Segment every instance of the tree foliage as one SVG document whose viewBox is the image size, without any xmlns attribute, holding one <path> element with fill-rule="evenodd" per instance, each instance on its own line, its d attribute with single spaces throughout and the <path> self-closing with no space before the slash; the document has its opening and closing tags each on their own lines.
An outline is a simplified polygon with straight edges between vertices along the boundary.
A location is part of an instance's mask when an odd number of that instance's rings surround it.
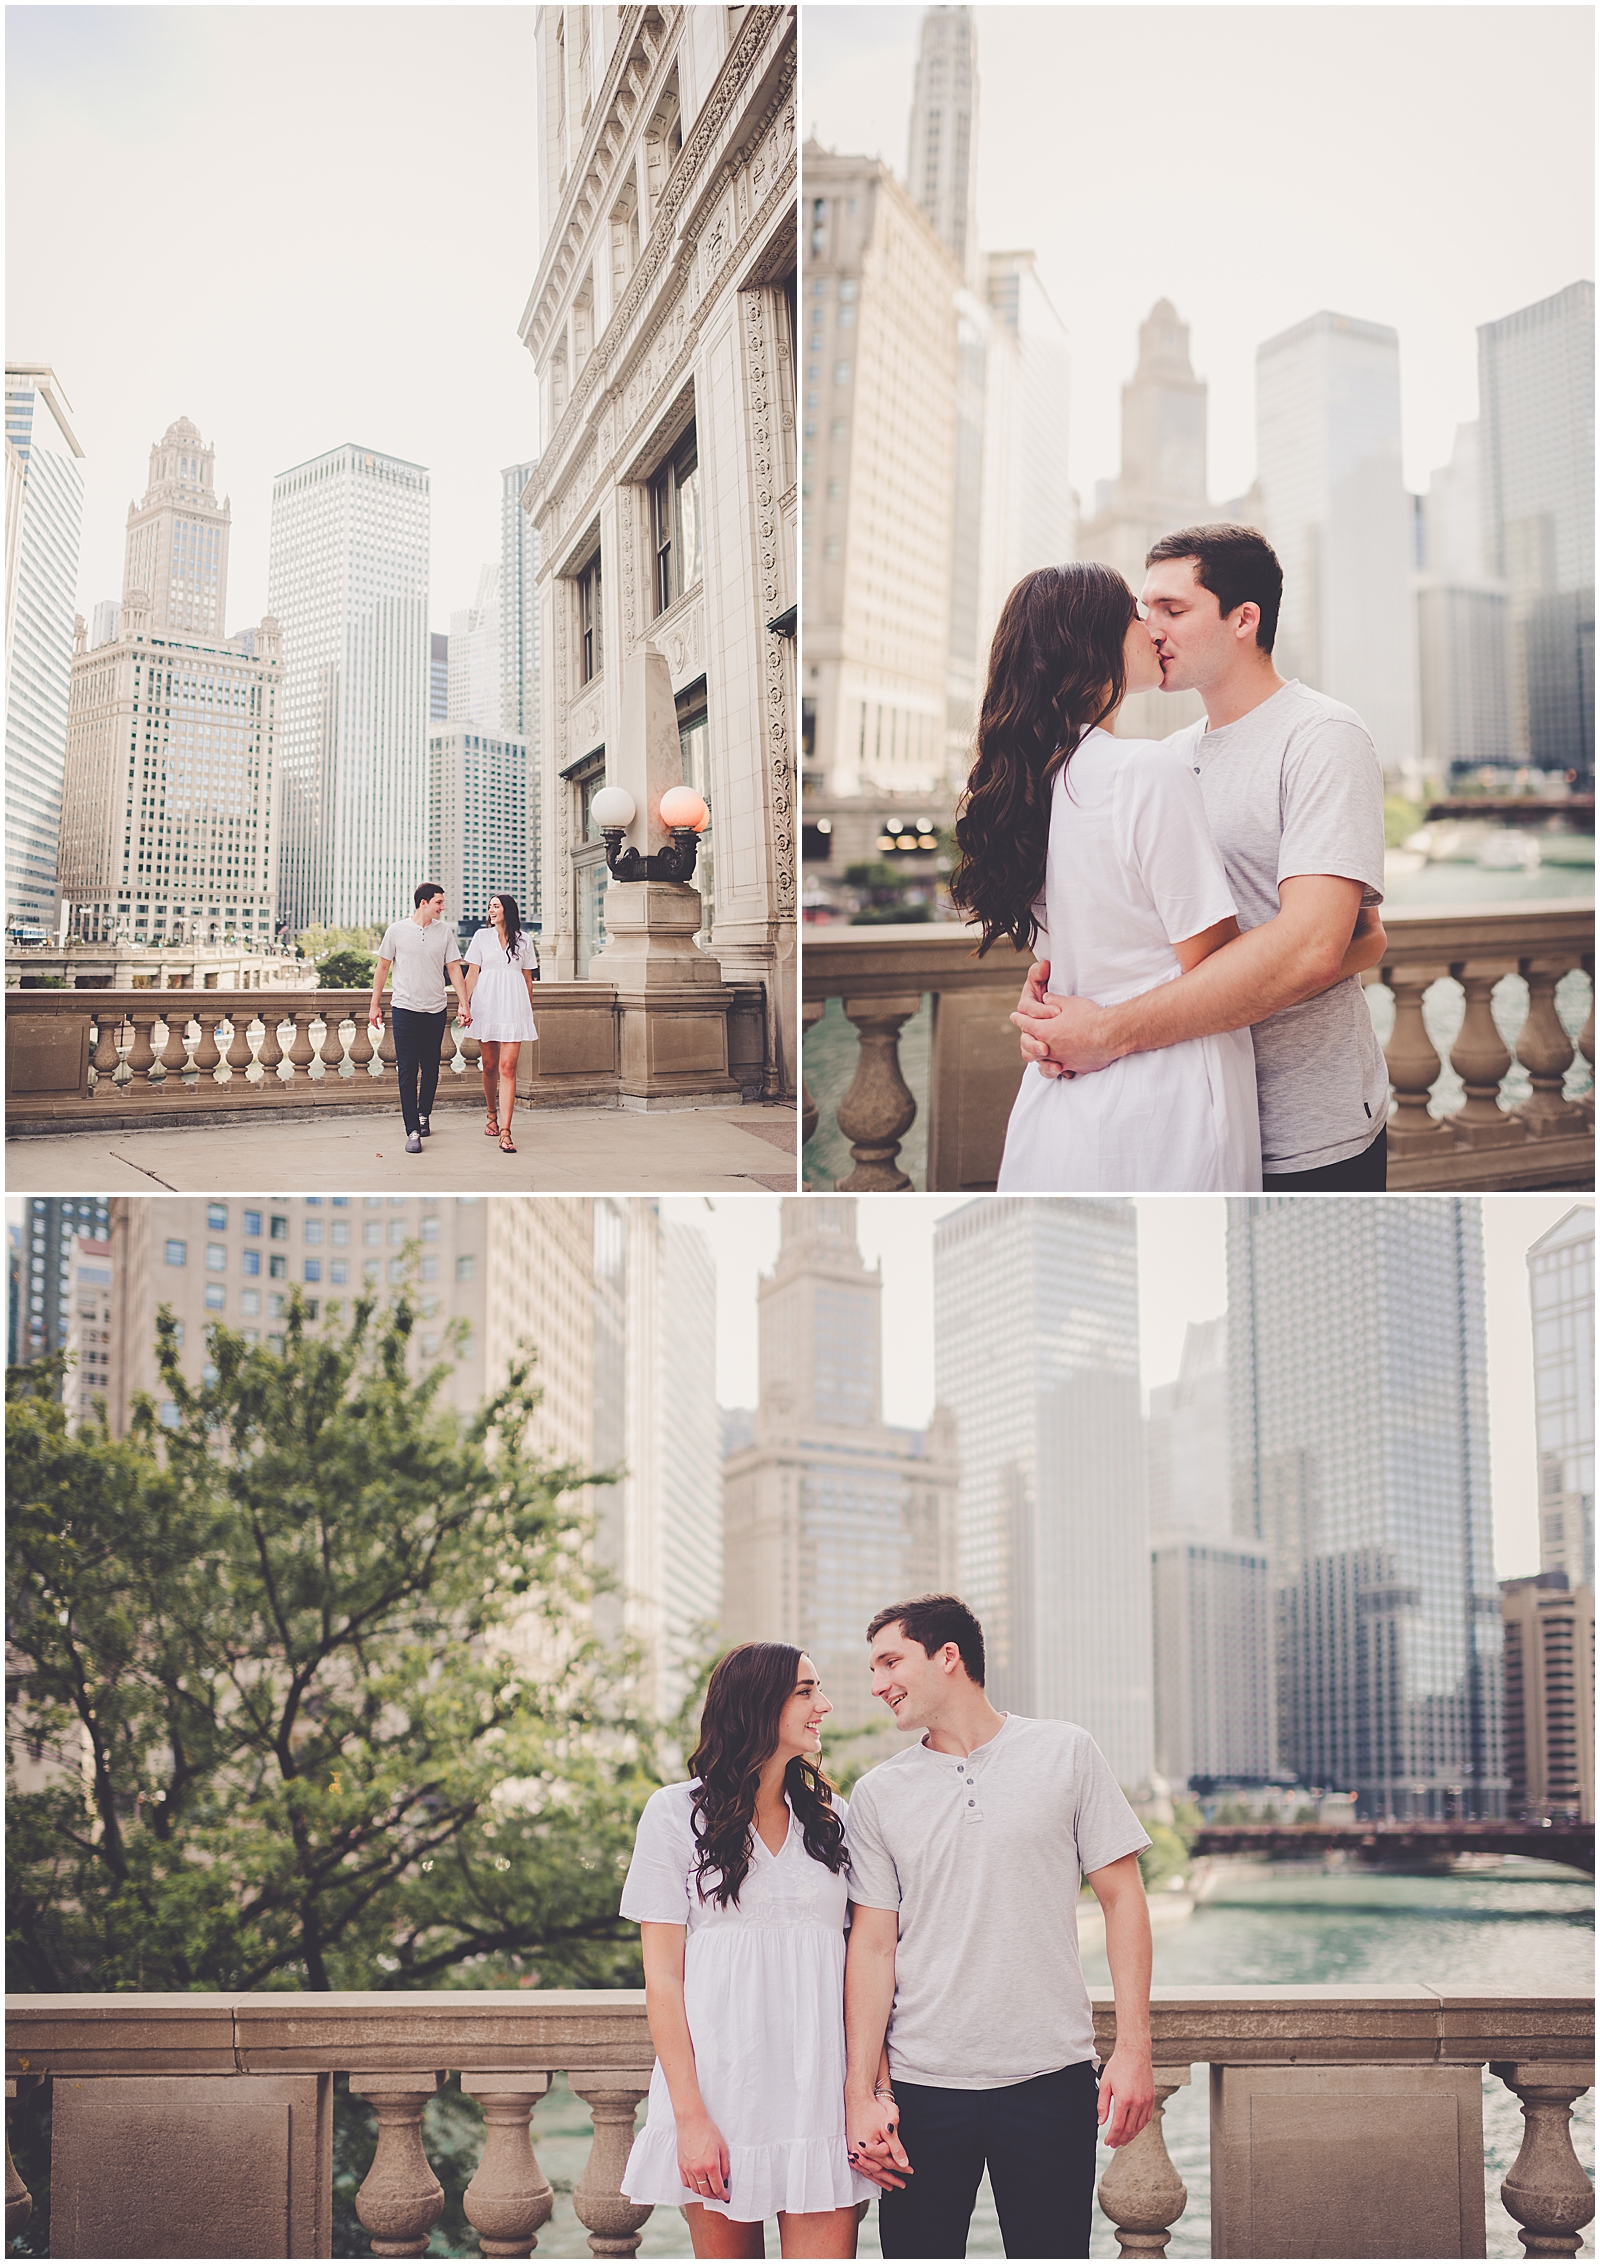
<svg viewBox="0 0 1600 2264">
<path fill-rule="evenodd" d="M 536 1395 L 525 1366 L 470 1420 L 439 1404 L 446 1368 L 412 1373 L 413 1309 L 405 1297 L 386 1307 L 365 1299 L 311 1329 L 296 1298 L 279 1355 L 216 1327 L 204 1385 L 184 1378 L 169 1316 L 159 1322 L 159 1362 L 177 1424 L 163 1431 L 144 1400 L 121 1441 L 93 1423 L 71 1433 L 55 1393 L 59 1361 L 7 1374 L 11 1664 L 24 1678 L 11 1729 L 43 1760 L 45 1782 L 11 1797 L 7 1875 L 11 1986 L 22 1990 L 609 1985 L 637 1978 L 637 1936 L 615 1913 L 638 1810 L 658 1779 L 654 1727 L 628 1707 L 629 1660 L 592 1637 L 583 1472 L 544 1464 L 526 1445 Z"/>
<path fill-rule="evenodd" d="M 355 927 L 336 927 L 318 924 L 310 926 L 298 932 L 294 940 L 303 957 L 318 961 L 335 952 L 348 951 L 371 955 L 385 931 L 381 924 L 373 923 Z"/>
<path fill-rule="evenodd" d="M 363 988 L 370 984 L 376 967 L 376 957 L 370 953 L 353 949 L 342 949 L 331 953 L 320 961 L 318 969 L 318 988 L 347 990 Z"/>
</svg>

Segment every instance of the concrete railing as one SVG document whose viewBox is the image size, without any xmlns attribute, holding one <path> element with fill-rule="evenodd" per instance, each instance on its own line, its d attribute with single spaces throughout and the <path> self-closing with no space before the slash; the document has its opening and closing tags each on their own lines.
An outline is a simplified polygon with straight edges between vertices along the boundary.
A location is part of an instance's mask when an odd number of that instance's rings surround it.
<svg viewBox="0 0 1600 2264">
<path fill-rule="evenodd" d="M 1535 900 L 1495 908 L 1387 916 L 1388 958 L 1366 981 L 1386 988 L 1394 1007 L 1385 1046 L 1395 1103 L 1390 1123 L 1390 1188 L 1405 1190 L 1583 1188 L 1594 1183 L 1593 904 Z M 1024 1068 L 1009 1018 L 1032 956 L 1000 944 L 978 961 L 972 930 L 944 925 L 807 929 L 803 957 L 803 1016 L 809 1029 L 835 997 L 860 1035 L 855 1075 L 836 1112 L 856 1167 L 837 1184 L 849 1191 L 900 1191 L 911 1184 L 897 1157 L 919 1107 L 900 1069 L 899 1034 L 930 993 L 933 1001 L 927 1132 L 927 1189 L 984 1191 L 996 1183 L 1006 1124 Z M 1575 1045 L 1556 1009 L 1557 985 L 1581 986 L 1589 978 L 1587 1022 Z M 810 1139 L 819 1115 L 808 1094 L 804 1104 L 804 1138 Z M 1380 1031 L 1390 1019 L 1375 996 Z"/>
<path fill-rule="evenodd" d="M 530 2121 L 557 2070 L 591 2109 L 595 2137 L 573 2201 L 594 2255 L 633 2255 L 651 2211 L 623 2198 L 619 2182 L 653 2060 L 642 1991 L 472 1992 L 14 1997 L 7 2000 L 7 2097 L 52 2077 L 51 2254 L 67 2256 L 330 2254 L 333 2075 L 342 2072 L 378 2114 L 378 2148 L 355 2205 L 379 2255 L 423 2255 L 444 2203 L 421 2139 L 422 2110 L 452 2070 L 485 2110 L 486 2147 L 463 2204 L 486 2255 L 529 2256 L 554 2200 L 534 2153 Z M 1500 2193 L 1530 2255 L 1575 2255 L 1594 2208 L 1593 2190 L 1570 2142 L 1570 2108 L 1593 2083 L 1593 2002 L 1582 1997 L 1458 1995 L 1402 1984 L 1370 1988 L 1155 1989 L 1151 1998 L 1157 2110 L 1148 2129 L 1115 2156 L 1098 2189 L 1124 2256 L 1162 2256 L 1188 2197 L 1163 2140 L 1163 2108 L 1199 2064 L 1210 2067 L 1213 2256 L 1484 2255 L 1483 2067 L 1518 2098 L 1524 2143 Z M 1098 2053 L 1108 2057 L 1116 2039 L 1111 1991 L 1092 1989 Z M 26 2224 L 32 2201 L 8 2159 L 7 2238 Z"/>
<path fill-rule="evenodd" d="M 393 1025 L 386 1008 L 381 1035 L 367 1025 L 368 991 L 45 992 L 5 993 L 7 1133 L 179 1128 L 249 1115 L 388 1108 L 395 1100 Z M 759 985 L 703 986 L 694 996 L 639 1004 L 603 982 L 542 985 L 534 995 L 539 1038 L 524 1046 L 519 1064 L 519 1097 L 532 1106 L 659 1106 L 761 1098 L 765 1034 L 764 995 Z M 438 1106 L 482 1104 L 478 1040 L 452 1020 L 444 1029 Z M 631 1040 L 631 1025 L 647 1014 L 655 1026 L 651 1044 Z"/>
</svg>

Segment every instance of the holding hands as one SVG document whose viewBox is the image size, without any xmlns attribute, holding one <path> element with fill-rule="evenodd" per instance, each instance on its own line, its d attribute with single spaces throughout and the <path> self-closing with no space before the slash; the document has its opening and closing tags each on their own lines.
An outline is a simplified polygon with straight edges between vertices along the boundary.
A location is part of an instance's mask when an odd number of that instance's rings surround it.
<svg viewBox="0 0 1600 2264">
<path fill-rule="evenodd" d="M 1037 961 L 1030 969 L 1011 1021 L 1019 1029 L 1022 1054 L 1047 1078 L 1076 1075 L 1104 1068 L 1116 1057 L 1099 1033 L 1102 1010 L 1087 998 L 1058 996 L 1048 990 L 1049 961 Z"/>
<path fill-rule="evenodd" d="M 869 2098 L 846 2097 L 847 2155 L 852 2168 L 884 2190 L 901 2190 L 913 2170 L 899 2137 L 899 2109 L 892 2092 L 882 2086 Z"/>
</svg>

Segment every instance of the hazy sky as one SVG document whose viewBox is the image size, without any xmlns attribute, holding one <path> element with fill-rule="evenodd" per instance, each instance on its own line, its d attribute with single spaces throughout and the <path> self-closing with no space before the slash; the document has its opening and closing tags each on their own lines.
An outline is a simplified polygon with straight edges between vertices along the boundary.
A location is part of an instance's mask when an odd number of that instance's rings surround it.
<svg viewBox="0 0 1600 2264">
<path fill-rule="evenodd" d="M 1241 494 L 1254 475 L 1254 353 L 1258 344 L 1321 308 L 1395 326 L 1400 335 L 1405 482 L 1417 491 L 1450 455 L 1456 425 L 1477 415 L 1475 327 L 1593 275 L 1593 13 L 1587 6 L 1148 6 L 1125 0 L 1115 6 L 982 6 L 977 10 L 979 239 L 987 249 L 1031 248 L 1073 344 L 1068 463 L 1087 510 L 1096 480 L 1116 475 L 1120 450 L 1120 385 L 1134 372 L 1138 324 L 1162 295 L 1190 325 L 1194 369 L 1210 383 L 1210 498 Z M 908 119 L 922 7 L 807 3 L 802 15 L 802 125 L 832 149 L 883 156 L 904 178 Z"/>
<path fill-rule="evenodd" d="M 538 454 L 534 367 L 516 332 L 538 265 L 532 6 L 89 6 L 7 8 L 7 356 L 55 365 L 87 460 L 79 609 L 120 594 L 126 506 L 145 491 L 149 446 L 182 414 L 216 447 L 217 490 L 232 496 L 228 631 L 265 611 L 272 476 L 349 440 L 428 465 L 432 476 L 431 626 L 473 599 L 479 564 L 499 556 L 500 469 Z"/>
<path fill-rule="evenodd" d="M 1536 1470 L 1526 1249 L 1574 1205 L 1571 1196 L 1513 1195 L 1487 1198 L 1483 1204 L 1496 1572 L 1506 1578 L 1537 1568 Z M 1176 1376 L 1186 1325 L 1226 1311 L 1225 1204 L 1223 1197 L 1138 1197 L 1141 1377 L 1146 1390 Z M 858 1236 L 865 1258 L 883 1267 L 885 1417 L 889 1422 L 917 1426 L 926 1421 L 932 1405 L 933 1327 L 932 1231 L 936 1220 L 971 1197 L 899 1195 L 858 1200 Z M 754 1197 L 663 1198 L 663 1214 L 698 1225 L 710 1235 L 718 1269 L 719 1309 L 718 1395 L 723 1405 L 754 1405 L 758 1390 L 753 1306 L 758 1276 L 772 1265 L 779 1243 L 779 1197 Z"/>
</svg>

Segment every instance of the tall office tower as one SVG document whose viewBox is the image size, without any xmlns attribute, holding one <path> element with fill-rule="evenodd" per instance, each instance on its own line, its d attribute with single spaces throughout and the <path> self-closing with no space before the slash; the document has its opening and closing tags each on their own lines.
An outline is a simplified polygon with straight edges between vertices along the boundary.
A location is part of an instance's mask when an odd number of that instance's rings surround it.
<svg viewBox="0 0 1600 2264">
<path fill-rule="evenodd" d="M 270 943 L 277 929 L 274 811 L 281 727 L 282 651 L 277 622 L 268 614 L 257 629 L 226 639 L 228 505 L 217 506 L 212 487 L 213 453 L 182 418 L 151 449 L 151 483 L 141 504 L 129 506 L 123 590 L 112 639 L 89 648 L 80 617 L 73 660 L 60 836 L 60 876 L 73 934 L 86 941 Z"/>
<path fill-rule="evenodd" d="M 524 907 L 529 925 L 537 928 L 541 919 L 540 875 L 539 646 L 539 606 L 538 599 L 539 531 L 533 515 L 522 507 L 522 496 L 538 467 L 537 459 L 502 469 L 500 619 L 501 692 L 499 717 L 501 729 L 523 741 L 528 751 L 529 892 Z"/>
<path fill-rule="evenodd" d="M 428 584 L 429 478 L 426 468 L 348 443 L 275 478 L 268 585 L 271 609 L 282 625 L 285 649 L 278 882 L 280 913 L 292 933 L 314 922 L 347 927 L 390 920 L 409 906 L 427 844 Z"/>
<path fill-rule="evenodd" d="M 109 1224 L 109 1201 L 105 1198 L 61 1198 L 29 1197 L 24 1205 L 22 1242 L 19 1250 L 17 1304 L 14 1332 L 17 1360 L 28 1364 L 65 1348 L 71 1319 L 76 1245 L 80 1236 L 105 1237 Z"/>
<path fill-rule="evenodd" d="M 972 9 L 962 5 L 929 7 L 923 17 L 909 128 L 907 176 L 911 196 L 935 233 L 948 247 L 971 288 L 980 288 L 976 193 L 978 82 Z"/>
<path fill-rule="evenodd" d="M 179 632 L 217 643 L 224 637 L 230 501 L 217 502 L 214 491 L 214 447 L 206 445 L 193 421 L 180 417 L 151 448 L 147 488 L 142 502 L 129 505 L 125 542 L 124 591 L 147 592 L 151 629 L 157 633 Z"/>
<path fill-rule="evenodd" d="M 983 1197 L 938 1221 L 934 1241 L 936 1392 L 955 1419 L 961 1477 L 958 1560 L 961 1591 L 985 1624 L 994 1703 L 1025 1714 L 1076 1721 L 1092 1733 L 1124 1786 L 1142 1783 L 1152 1767 L 1151 1593 L 1139 1400 L 1137 1251 L 1134 1206 L 1124 1199 Z"/>
<path fill-rule="evenodd" d="M 805 287 L 802 487 L 807 699 L 814 702 L 814 762 L 834 794 L 929 793 L 945 782 L 952 541 L 956 482 L 957 296 L 961 276 L 954 257 L 888 169 L 876 160 L 831 155 L 813 140 L 805 152 L 809 237 Z"/>
<path fill-rule="evenodd" d="M 96 601 L 93 611 L 90 644 L 95 648 L 113 641 L 116 637 L 121 603 L 115 599 Z"/>
<path fill-rule="evenodd" d="M 925 1432 L 887 1426 L 881 1415 L 881 1270 L 866 1268 L 857 1245 L 854 1198 L 800 1197 L 783 1201 L 780 1255 L 758 1290 L 760 1398 L 750 1443 L 732 1450 L 724 1467 L 724 1638 L 790 1641 L 810 1652 L 841 1729 L 876 1728 L 887 1719 L 871 1696 L 865 1635 L 871 1618 L 882 1605 L 951 1585 L 956 1474 L 950 1418 L 938 1408 Z"/>
<path fill-rule="evenodd" d="M 1169 300 L 1160 299 L 1140 327 L 1138 364 L 1121 394 L 1121 465 L 1117 479 L 1097 485 L 1095 513 L 1079 530 L 1077 555 L 1116 567 L 1136 592 L 1143 583 L 1147 551 L 1163 536 L 1185 526 L 1216 521 L 1222 516 L 1207 500 L 1207 383 L 1193 373 L 1188 329 Z M 1123 736 L 1163 737 L 1203 715 L 1203 706 L 1197 693 L 1153 691 L 1129 696 L 1119 714 L 1117 728 Z"/>
<path fill-rule="evenodd" d="M 987 516 L 994 555 L 985 561 L 986 602 L 977 645 L 982 669 L 1001 602 L 1021 576 L 1042 566 L 1059 564 L 1076 554 L 1077 499 L 1067 472 L 1067 447 L 1071 365 L 1067 330 L 1040 280 L 1032 251 L 989 253 L 985 261 L 987 303 L 994 319 L 994 358 L 1009 356 L 1012 366 L 1004 389 L 1002 469 L 995 483 L 993 513 Z"/>
<path fill-rule="evenodd" d="M 496 563 L 482 566 L 473 605 L 453 611 L 450 617 L 448 686 L 448 719 L 453 722 L 474 721 L 491 728 L 500 724 L 502 710 L 500 569 Z"/>
<path fill-rule="evenodd" d="M 1151 1557 L 1154 1678 L 1155 1769 L 1173 1785 L 1261 1782 L 1275 1774 L 1275 1733 L 1273 1619 L 1269 1560 L 1264 1550 L 1242 1543 L 1207 1538 L 1201 1531 L 1153 1532 Z"/>
<path fill-rule="evenodd" d="M 1593 1823 L 1595 1812 L 1594 1719 L 1594 1592 L 1591 1584 L 1570 1588 L 1564 1571 L 1551 1569 L 1499 1583 L 1505 1650 L 1505 1741 L 1509 1815 L 1531 1821 Z"/>
<path fill-rule="evenodd" d="M 429 724 L 446 720 L 448 716 L 448 663 L 449 639 L 447 635 L 431 631 L 429 642 Z"/>
<path fill-rule="evenodd" d="M 1574 1207 L 1527 1251 L 1532 1322 L 1539 1484 L 1541 1569 L 1563 1571 L 1572 1587 L 1594 1588 L 1594 1361 L 1595 1355 L 1594 1214 L 1591 1206 Z"/>
<path fill-rule="evenodd" d="M 1257 348 L 1257 456 L 1265 529 L 1283 566 L 1284 590 L 1275 657 L 1279 672 L 1355 709 L 1374 741 L 1385 775 L 1416 778 L 1416 665 L 1407 498 L 1402 482 L 1398 335 L 1392 328 L 1321 311 Z"/>
<path fill-rule="evenodd" d="M 1188 1528 L 1211 1539 L 1226 1540 L 1233 1534 L 1232 1514 L 1226 1316 L 1187 1325 L 1177 1380 L 1151 1389 L 1145 1427 L 1148 1519 L 1152 1535 L 1174 1526 Z"/>
<path fill-rule="evenodd" d="M 1361 1817 L 1492 1817 L 1503 1813 L 1500 1620 L 1493 1577 L 1481 1218 L 1474 1198 L 1412 1197 L 1329 1205 L 1268 1196 L 1229 1198 L 1229 1361 L 1235 1538 L 1267 1550 L 1275 1584 L 1279 1754 L 1298 1783 L 1355 1793 Z"/>
<path fill-rule="evenodd" d="M 489 897 L 504 890 L 515 896 L 524 925 L 530 925 L 535 851 L 529 820 L 529 750 L 521 738 L 472 723 L 451 721 L 430 726 L 428 737 L 428 846 L 424 860 L 430 873 L 444 888 L 450 917 L 474 928 L 487 922 Z"/>
<path fill-rule="evenodd" d="M 1512 722 L 1509 589 L 1490 578 L 1484 563 L 1480 467 L 1480 427 L 1476 422 L 1458 426 L 1450 463 L 1435 470 L 1420 505 L 1421 550 L 1415 582 L 1418 661 L 1420 750 L 1424 773 L 1443 780 L 1487 766 L 1501 769 L 1515 760 L 1516 737 Z"/>
<path fill-rule="evenodd" d="M 1594 710 L 1594 284 L 1586 280 L 1478 329 L 1484 540 L 1489 570 L 1509 584 L 1514 666 L 1514 724 L 1521 753 L 1536 766 L 1569 772 L 1578 786 L 1592 786 Z"/>
<path fill-rule="evenodd" d="M 6 921 L 9 927 L 42 932 L 55 923 L 59 890 L 57 859 L 75 619 L 75 600 L 83 498 L 82 451 L 68 422 L 69 406 L 48 364 L 6 363 L 7 525 L 5 792 Z"/>
<path fill-rule="evenodd" d="M 113 1318 L 112 1249 L 108 1227 L 78 1235 L 73 1250 L 72 1297 L 64 1342 L 70 1361 L 62 1392 L 73 1429 L 95 1420 L 96 1402 L 108 1402 L 110 1350 Z"/>
</svg>

